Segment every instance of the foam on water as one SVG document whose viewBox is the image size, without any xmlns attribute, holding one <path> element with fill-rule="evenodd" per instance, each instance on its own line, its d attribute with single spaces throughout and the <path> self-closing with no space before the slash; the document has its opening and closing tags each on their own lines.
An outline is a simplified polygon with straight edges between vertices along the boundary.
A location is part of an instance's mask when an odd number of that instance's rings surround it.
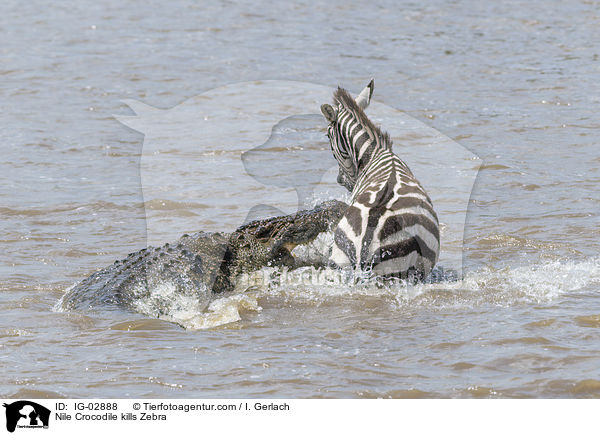
<svg viewBox="0 0 600 435">
<path fill-rule="evenodd" d="M 488 268 L 478 271 L 467 273 L 464 279 L 456 281 L 445 281 L 429 284 L 425 283 L 413 284 L 398 280 L 384 282 L 377 278 L 354 277 L 350 272 L 333 269 L 316 269 L 312 267 L 305 267 L 290 271 L 283 269 L 266 268 L 240 278 L 238 292 L 246 286 L 254 286 L 262 297 L 275 296 L 298 302 L 320 304 L 327 301 L 332 302 L 350 299 L 360 301 L 362 297 L 379 298 L 389 301 L 390 305 L 396 307 L 409 305 L 447 308 L 450 304 L 454 307 L 466 307 L 481 304 L 493 304 L 508 305 L 522 303 L 548 303 L 566 294 L 590 291 L 593 284 L 600 284 L 600 256 L 579 262 L 571 261 L 552 261 L 520 267 L 496 269 Z"/>
<path fill-rule="evenodd" d="M 328 231 L 319 234 L 315 240 L 307 244 L 298 246 L 293 250 L 293 254 L 297 260 L 309 264 L 318 264 L 316 263 L 326 264 L 329 260 L 331 251 L 334 241 L 334 235 L 332 231 Z"/>
<path fill-rule="evenodd" d="M 142 297 L 134 302 L 134 309 L 138 312 L 148 316 L 176 323 L 186 328 L 193 329 L 203 329 L 215 327 L 241 320 L 240 310 L 260 310 L 257 300 L 250 295 L 235 291 L 225 296 L 209 301 L 197 297 L 192 293 L 184 293 L 178 292 L 176 286 L 167 282 L 155 286 L 147 297 Z M 198 289 L 197 294 L 208 294 L 207 289 Z"/>
<path fill-rule="evenodd" d="M 205 329 L 212 328 L 231 323 L 241 320 L 241 312 L 246 311 L 260 311 L 262 308 L 258 305 L 258 301 L 254 294 L 235 294 L 230 296 L 219 298 L 210 303 L 206 310 L 202 312 L 193 311 L 193 303 L 190 303 L 190 309 L 183 308 L 175 311 L 169 315 L 160 316 L 161 319 L 177 323 L 188 329 Z"/>
<path fill-rule="evenodd" d="M 458 309 L 483 304 L 510 305 L 524 303 L 542 304 L 550 302 L 566 294 L 590 290 L 592 285 L 600 283 L 600 256 L 579 262 L 571 261 L 553 261 L 510 268 L 493 269 L 489 268 L 467 273 L 463 280 L 412 284 L 400 280 L 384 281 L 375 277 L 356 276 L 352 271 L 327 268 L 302 267 L 294 270 L 283 268 L 266 267 L 258 271 L 240 276 L 234 292 L 202 305 L 195 297 L 179 295 L 166 285 L 153 291 L 151 298 L 136 301 L 136 309 L 141 313 L 179 324 L 188 329 L 201 329 L 212 328 L 241 320 L 244 312 L 261 310 L 261 301 L 268 299 L 288 303 L 315 305 L 346 303 L 350 300 L 359 304 L 374 297 L 393 309 L 409 306 L 437 309 L 452 308 Z M 168 307 L 168 315 L 157 314 L 156 306 Z M 307 249 L 302 255 L 310 256 Z M 321 255 L 313 251 L 311 255 Z"/>
<path fill-rule="evenodd" d="M 492 304 L 505 306 L 524 303 L 543 304 L 556 300 L 564 295 L 592 291 L 593 286 L 600 284 L 600 257 L 593 257 L 583 261 L 556 260 L 516 267 L 508 267 L 496 269 L 490 267 L 467 273 L 462 280 L 431 283 L 410 283 L 400 280 L 383 281 L 378 277 L 358 276 L 353 271 L 309 266 L 293 269 L 268 267 L 239 277 L 234 291 L 209 301 L 197 297 L 194 292 L 180 293 L 170 282 L 157 285 L 148 293 L 134 302 L 134 310 L 144 315 L 176 323 L 188 329 L 208 329 L 240 321 L 244 312 L 256 312 L 262 310 L 261 302 L 275 299 L 275 304 L 320 305 L 324 303 L 339 304 L 351 302 L 360 304 L 375 299 L 392 309 L 410 306 L 434 309 L 459 309 L 485 304 Z M 326 259 L 326 249 L 331 241 L 331 234 L 325 234 L 310 245 L 293 252 L 303 261 Z M 62 311 L 60 300 L 55 307 L 55 311 Z M 209 293 L 204 289 L 198 289 L 199 294 Z"/>
<path fill-rule="evenodd" d="M 505 306 L 524 303 L 543 304 L 553 301 L 566 294 L 590 291 L 593 285 L 600 284 L 600 257 L 593 257 L 583 261 L 559 260 L 532 263 L 524 266 L 499 268 L 488 267 L 477 271 L 467 272 L 462 280 L 448 280 L 432 283 L 410 283 L 400 280 L 384 280 L 368 275 L 358 276 L 354 271 L 308 266 L 294 269 L 266 267 L 252 273 L 239 276 L 234 291 L 210 300 L 197 296 L 201 294 L 211 294 L 205 288 L 183 293 L 176 290 L 176 286 L 167 282 L 155 286 L 151 292 L 138 292 L 142 297 L 135 301 L 134 310 L 144 315 L 176 323 L 188 329 L 203 329 L 216 327 L 241 320 L 244 312 L 261 311 L 261 302 L 275 300 L 275 306 L 282 303 L 303 305 L 340 304 L 351 302 L 360 305 L 374 299 L 392 309 L 412 306 L 433 309 L 458 309 L 485 304 L 492 304 Z M 308 264 L 326 263 L 334 236 L 330 232 L 321 235 L 309 245 L 297 247 L 293 252 L 297 259 Z"/>
<path fill-rule="evenodd" d="M 534 264 L 512 268 L 497 269 L 487 268 L 478 272 L 468 273 L 465 278 L 460 284 L 467 290 L 484 292 L 489 291 L 513 295 L 516 300 L 524 300 L 534 302 L 546 302 L 554 299 L 562 295 L 582 291 L 590 290 L 592 285 L 600 283 L 600 257 L 594 257 L 578 262 L 570 260 L 566 261 L 553 260 L 539 264 Z"/>
</svg>

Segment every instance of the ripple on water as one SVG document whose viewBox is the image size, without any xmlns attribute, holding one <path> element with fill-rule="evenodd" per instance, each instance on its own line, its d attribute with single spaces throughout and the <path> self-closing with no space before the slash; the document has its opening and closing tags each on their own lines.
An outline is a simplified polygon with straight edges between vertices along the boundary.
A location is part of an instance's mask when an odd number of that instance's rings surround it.
<svg viewBox="0 0 600 435">
<path fill-rule="evenodd" d="M 18 329 L 9 328 L 1 330 L 0 331 L 0 338 L 15 337 L 30 336 L 34 335 L 33 332 L 26 330 L 22 329 Z"/>
<path fill-rule="evenodd" d="M 161 320 L 155 319 L 138 319 L 136 320 L 121 322 L 110 326 L 110 329 L 114 330 L 131 331 L 143 331 L 166 330 L 172 330 L 177 327 L 172 323 Z"/>
<path fill-rule="evenodd" d="M 460 371 L 468 370 L 473 368 L 477 366 L 476 365 L 471 363 L 465 362 L 457 362 L 459 363 L 452 364 L 451 367 L 453 370 Z"/>
<path fill-rule="evenodd" d="M 600 398 L 600 380 L 594 379 L 586 379 L 576 383 L 570 390 L 574 395 L 578 397 L 593 398 Z"/>
<path fill-rule="evenodd" d="M 431 345 L 430 348 L 435 349 L 447 350 L 451 350 L 458 349 L 468 343 L 464 341 L 462 342 L 443 342 Z"/>
<path fill-rule="evenodd" d="M 593 315 L 579 316 L 575 317 L 575 321 L 579 326 L 586 327 L 596 328 L 600 327 L 600 314 L 597 314 Z"/>
<path fill-rule="evenodd" d="M 37 399 L 63 399 L 68 397 L 64 395 L 53 391 L 42 390 L 40 389 L 20 388 L 15 393 L 8 396 L 9 398 L 20 399 L 24 398 Z"/>
<path fill-rule="evenodd" d="M 461 395 L 466 395 L 475 398 L 490 398 L 497 397 L 501 394 L 494 389 L 490 387 L 480 386 L 471 386 L 461 392 Z"/>
<path fill-rule="evenodd" d="M 516 344 L 524 344 L 529 345 L 536 344 L 549 345 L 553 343 L 546 338 L 537 336 L 539 337 L 528 337 L 508 338 L 494 341 L 492 344 L 498 346 Z"/>
<path fill-rule="evenodd" d="M 368 390 L 364 391 L 360 391 L 356 393 L 359 398 L 372 399 L 386 398 L 387 399 L 424 399 L 436 397 L 436 395 L 432 393 L 425 391 L 417 389 L 400 389 L 396 390 L 392 390 L 384 392 L 375 392 Z"/>
<path fill-rule="evenodd" d="M 149 383 L 155 384 L 172 389 L 181 389 L 185 387 L 182 384 L 169 382 L 164 381 L 155 377 L 149 377 L 148 380 Z"/>
<path fill-rule="evenodd" d="M 527 328 L 533 328 L 531 329 L 540 328 L 544 328 L 548 327 L 552 325 L 556 322 L 556 319 L 543 319 L 545 320 L 536 321 L 528 323 L 524 326 Z"/>
</svg>

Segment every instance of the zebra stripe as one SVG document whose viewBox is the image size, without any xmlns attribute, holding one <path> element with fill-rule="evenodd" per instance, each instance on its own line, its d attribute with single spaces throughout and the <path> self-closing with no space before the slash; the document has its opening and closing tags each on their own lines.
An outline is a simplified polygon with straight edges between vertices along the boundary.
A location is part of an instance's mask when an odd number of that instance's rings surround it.
<svg viewBox="0 0 600 435">
<path fill-rule="evenodd" d="M 356 101 L 343 89 L 339 88 L 334 94 L 334 107 L 324 104 L 321 109 L 329 124 L 327 132 L 333 153 L 339 165 L 338 182 L 352 192 L 351 204 L 336 228 L 331 258 L 339 266 L 350 265 L 357 268 L 370 269 L 379 275 L 407 277 L 413 271 L 423 278 L 428 274 L 438 260 L 440 244 L 439 222 L 429 197 L 404 161 L 392 152 L 392 140 L 369 120 L 363 111 L 368 105 L 373 87 L 372 81 L 361 93 Z"/>
</svg>

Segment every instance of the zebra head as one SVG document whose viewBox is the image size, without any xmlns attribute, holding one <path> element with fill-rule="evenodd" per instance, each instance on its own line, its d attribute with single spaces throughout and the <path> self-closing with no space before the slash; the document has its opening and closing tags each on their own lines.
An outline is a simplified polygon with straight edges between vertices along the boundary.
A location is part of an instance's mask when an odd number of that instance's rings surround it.
<svg viewBox="0 0 600 435">
<path fill-rule="evenodd" d="M 334 106 L 327 104 L 321 106 L 322 113 L 329 123 L 327 133 L 333 154 L 339 164 L 339 171 L 337 182 L 352 192 L 361 169 L 363 169 L 370 156 L 371 152 L 367 152 L 377 140 L 380 131 L 367 119 L 364 110 L 368 107 L 374 88 L 374 83 L 372 79 L 354 100 L 345 89 L 338 88 L 334 95 Z"/>
</svg>

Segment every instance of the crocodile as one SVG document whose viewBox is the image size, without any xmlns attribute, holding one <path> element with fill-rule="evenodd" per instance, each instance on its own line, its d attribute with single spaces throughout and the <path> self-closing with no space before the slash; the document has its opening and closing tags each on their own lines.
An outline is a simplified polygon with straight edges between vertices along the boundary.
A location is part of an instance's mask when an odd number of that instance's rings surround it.
<svg viewBox="0 0 600 435">
<path fill-rule="evenodd" d="M 256 271 L 266 266 L 295 268 L 308 265 L 292 256 L 292 251 L 296 246 L 309 243 L 322 233 L 329 231 L 336 226 L 348 205 L 335 199 L 320 204 L 311 210 L 305 210 L 289 215 L 254 221 L 240 227 L 232 233 L 202 231 L 192 234 L 185 234 L 174 243 L 167 243 L 160 247 L 148 247 L 135 252 L 107 267 L 95 272 L 68 290 L 59 302 L 58 307 L 64 310 L 74 310 L 107 306 L 117 306 L 136 311 L 140 300 L 153 301 L 151 314 L 157 317 L 169 314 L 169 302 L 178 297 L 193 298 L 200 310 L 206 309 L 212 300 L 234 289 L 237 277 L 241 274 Z M 154 297 L 156 293 L 162 293 L 168 297 Z M 147 304 L 144 309 L 144 314 L 148 314 Z"/>
</svg>

